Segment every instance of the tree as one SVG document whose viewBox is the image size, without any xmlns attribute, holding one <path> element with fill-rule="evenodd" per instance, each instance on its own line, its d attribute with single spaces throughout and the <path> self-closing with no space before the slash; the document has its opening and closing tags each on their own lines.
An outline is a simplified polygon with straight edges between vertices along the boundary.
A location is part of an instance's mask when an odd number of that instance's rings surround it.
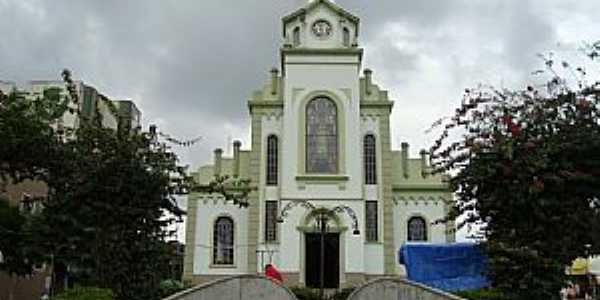
<svg viewBox="0 0 600 300">
<path fill-rule="evenodd" d="M 47 162 L 51 160 L 56 148 L 60 143 L 57 133 L 52 125 L 68 109 L 66 100 L 60 97 L 58 89 L 48 89 L 39 98 L 28 98 L 16 90 L 7 95 L 0 92 L 0 163 L 0 198 L 6 185 L 19 183 L 26 179 L 37 180 L 47 178 Z M 32 244 L 30 232 L 31 218 L 21 214 L 18 208 L 10 206 L 8 199 L 2 198 L 0 202 L 0 251 L 2 258 L 0 270 L 10 274 L 14 282 L 12 291 L 16 290 L 20 277 L 31 274 L 35 264 L 43 262 L 43 257 Z"/>
<path fill-rule="evenodd" d="M 489 257 L 490 276 L 495 286 L 513 299 L 558 299 L 558 292 L 565 282 L 564 269 L 576 258 L 586 254 L 586 245 L 590 245 L 597 254 L 600 249 L 600 241 L 593 238 L 593 224 L 599 220 L 600 210 L 600 83 L 585 84 L 583 68 L 573 68 L 565 61 L 558 66 L 581 75 L 573 88 L 556 69 L 556 62 L 550 57 L 545 57 L 545 64 L 552 77 L 543 90 L 533 87 L 515 91 L 485 87 L 466 90 L 462 104 L 447 124 L 431 150 L 434 165 L 439 172 L 453 173 L 450 183 L 456 192 L 456 202 L 449 219 L 461 217 L 465 218 L 461 225 L 480 224 L 483 243 Z M 588 47 L 590 58 L 595 59 L 600 49 L 600 42 Z M 451 139 L 460 134 L 459 139 Z"/>
<path fill-rule="evenodd" d="M 10 274 L 23 275 L 28 275 L 31 271 L 31 266 L 25 258 L 25 253 L 22 253 L 24 247 L 19 247 L 23 242 L 23 233 L 25 222 L 25 217 L 21 215 L 18 208 L 10 206 L 8 202 L 8 199 L 0 198 L 0 253 L 2 254 L 2 258 L 0 261 L 0 270 L 6 271 Z"/>
<path fill-rule="evenodd" d="M 13 299 L 14 293 L 18 288 L 19 278 L 23 276 L 31 274 L 34 266 L 38 263 L 43 262 L 43 257 L 38 253 L 34 252 L 35 247 L 29 247 L 30 239 L 30 231 L 28 218 L 20 212 L 18 207 L 14 207 L 10 205 L 8 199 L 0 197 L 0 271 L 6 272 L 11 278 L 13 282 L 9 292 L 9 299 Z"/>
<path fill-rule="evenodd" d="M 169 151 L 168 147 L 158 141 L 156 127 L 147 132 L 130 131 L 121 125 L 118 130 L 100 127 L 101 121 L 96 118 L 82 119 L 74 134 L 75 138 L 65 140 L 59 150 L 61 159 L 49 163 L 47 183 L 51 189 L 37 230 L 38 244 L 42 244 L 55 261 L 60 261 L 74 269 L 80 283 L 85 285 L 111 288 L 117 299 L 158 299 L 159 283 L 164 277 L 160 272 L 168 261 L 165 257 L 170 252 L 164 240 L 172 233 L 166 231 L 167 225 L 178 220 L 183 213 L 176 204 L 174 195 L 184 192 L 188 179 L 182 167 L 178 166 L 176 155 Z"/>
<path fill-rule="evenodd" d="M 67 98 L 61 97 L 59 89 L 52 88 L 44 91 L 43 96 L 38 98 L 30 98 L 15 90 L 8 95 L 3 94 L 0 90 L 0 139 L 0 184 L 17 183 L 25 179 L 43 179 L 46 174 L 46 163 L 51 160 L 51 156 L 60 142 L 57 132 L 52 125 L 56 124 L 56 120 L 62 116 L 68 109 Z"/>
<path fill-rule="evenodd" d="M 48 89 L 40 99 L 31 99 L 21 94 L 0 95 L 0 138 L 3 142 L 0 147 L 0 181 L 7 184 L 18 182 L 24 179 L 42 180 L 49 188 L 44 210 L 37 216 L 23 219 L 10 208 L 16 221 L 8 225 L 22 230 L 0 243 L 0 248 L 8 262 L 31 262 L 31 253 L 43 253 L 46 261 L 55 265 L 61 264 L 69 267 L 78 282 L 83 285 L 110 288 L 118 299 L 159 299 L 159 282 L 165 278 L 161 271 L 167 268 L 169 250 L 165 240 L 171 233 L 165 229 L 168 224 L 180 220 L 183 213 L 175 202 L 174 195 L 186 192 L 189 181 L 184 168 L 179 166 L 176 155 L 163 143 L 159 142 L 157 129 L 153 127 L 147 132 L 132 130 L 122 124 L 115 130 L 101 127 L 101 116 L 98 112 L 84 117 L 76 107 L 79 100 L 69 71 L 63 73 L 69 96 L 61 96 L 58 90 Z M 79 126 L 74 130 L 60 128 L 57 119 L 69 110 L 79 117 Z M 116 108 L 107 100 L 107 104 L 116 113 Z M 27 268 L 17 274 L 27 274 Z M 2 242 L 19 241 L 8 245 Z"/>
</svg>

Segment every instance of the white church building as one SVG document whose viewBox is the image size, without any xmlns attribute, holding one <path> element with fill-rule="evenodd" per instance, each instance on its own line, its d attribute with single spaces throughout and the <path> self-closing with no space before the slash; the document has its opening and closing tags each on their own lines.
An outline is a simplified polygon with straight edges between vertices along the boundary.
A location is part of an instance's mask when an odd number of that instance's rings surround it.
<svg viewBox="0 0 600 300">
<path fill-rule="evenodd" d="M 227 202 L 219 194 L 193 193 L 189 195 L 183 279 L 195 284 L 233 275 L 262 273 L 266 264 L 271 263 L 281 271 L 289 285 L 318 286 L 321 243 L 317 216 L 328 215 L 324 245 L 325 279 L 327 288 L 348 286 L 379 276 L 402 276 L 405 270 L 398 262 L 397 251 L 403 244 L 412 242 L 445 243 L 454 241 L 453 224 L 435 224 L 448 213 L 453 195 L 440 175 L 431 175 L 427 154 L 424 150 L 419 158 L 409 158 L 409 146 L 405 142 L 399 150 L 391 149 L 390 134 L 390 120 L 393 103 L 386 92 L 374 82 L 370 69 L 362 69 L 363 50 L 359 45 L 359 19 L 329 0 L 315 0 L 283 18 L 283 39 L 280 51 L 281 71 L 273 69 L 269 80 L 252 94 L 247 104 L 251 118 L 251 144 L 243 147 L 237 140 L 233 145 L 233 157 L 223 157 L 221 148 L 214 151 L 214 163 L 199 168 L 193 175 L 198 184 L 206 185 L 218 175 L 229 175 L 233 178 L 249 179 L 252 190 L 248 198 L 249 206 L 245 209 Z"/>
</svg>

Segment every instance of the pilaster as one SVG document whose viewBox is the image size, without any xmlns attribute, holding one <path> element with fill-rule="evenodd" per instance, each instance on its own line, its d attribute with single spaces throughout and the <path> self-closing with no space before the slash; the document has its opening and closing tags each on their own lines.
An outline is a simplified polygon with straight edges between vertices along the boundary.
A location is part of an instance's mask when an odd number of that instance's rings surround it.
<svg viewBox="0 0 600 300">
<path fill-rule="evenodd" d="M 259 230 L 260 222 L 259 218 L 260 214 L 260 200 L 259 196 L 260 190 L 258 188 L 252 190 L 249 195 L 248 218 L 248 224 L 247 228 L 248 232 L 248 246 L 247 250 L 248 260 L 248 273 L 250 274 L 257 273 L 257 256 L 256 251 L 259 238 Z M 258 112 L 252 111 L 252 126 L 251 130 L 252 138 L 252 150 L 250 156 L 250 166 L 249 174 L 252 186 L 261 187 L 260 177 L 262 150 L 262 114 Z"/>
<path fill-rule="evenodd" d="M 191 282 L 193 278 L 193 270 L 195 254 L 196 223 L 197 213 L 197 199 L 190 194 L 188 197 L 187 210 L 186 233 L 186 237 L 185 252 L 183 270 L 183 276 L 182 280 Z"/>
<path fill-rule="evenodd" d="M 382 166 L 382 182 L 383 220 L 383 232 L 384 254 L 384 271 L 386 275 L 395 275 L 395 255 L 393 210 L 392 187 L 392 164 L 384 163 Z M 390 138 L 389 111 L 385 114 L 383 114 L 379 117 L 380 125 L 379 123 L 380 132 L 382 162 L 387 162 L 392 161 Z"/>
</svg>

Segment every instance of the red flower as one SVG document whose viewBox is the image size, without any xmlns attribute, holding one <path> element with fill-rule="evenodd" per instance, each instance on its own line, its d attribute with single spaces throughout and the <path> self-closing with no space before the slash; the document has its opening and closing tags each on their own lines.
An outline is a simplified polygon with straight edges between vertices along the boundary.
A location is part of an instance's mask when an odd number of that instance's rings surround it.
<svg viewBox="0 0 600 300">
<path fill-rule="evenodd" d="M 514 123 L 511 116 L 506 115 L 501 118 L 501 122 L 506 126 L 507 126 L 509 131 L 510 131 L 513 136 L 517 136 L 520 135 L 521 131 L 521 127 Z"/>
</svg>

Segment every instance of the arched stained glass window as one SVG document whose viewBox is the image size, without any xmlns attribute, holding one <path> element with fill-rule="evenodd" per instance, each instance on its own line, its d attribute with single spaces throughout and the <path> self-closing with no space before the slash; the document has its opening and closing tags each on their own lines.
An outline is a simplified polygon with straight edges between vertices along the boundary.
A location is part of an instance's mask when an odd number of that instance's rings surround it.
<svg viewBox="0 0 600 300">
<path fill-rule="evenodd" d="M 299 27 L 295 27 L 293 31 L 293 46 L 295 47 L 299 46 L 301 42 L 300 39 L 300 29 Z"/>
<path fill-rule="evenodd" d="M 365 184 L 377 184 L 377 179 L 376 156 L 376 140 L 374 135 L 370 134 L 364 137 L 363 151 L 363 155 L 365 175 Z"/>
<path fill-rule="evenodd" d="M 309 102 L 306 108 L 306 173 L 338 173 L 338 143 L 337 108 L 335 102 L 326 97 L 317 97 Z"/>
<path fill-rule="evenodd" d="M 421 217 L 413 217 L 409 219 L 408 224 L 408 241 L 427 241 L 427 225 L 425 219 Z"/>
<path fill-rule="evenodd" d="M 267 151 L 266 174 L 266 185 L 277 185 L 278 181 L 278 138 L 274 135 L 270 135 L 267 139 Z"/>
<path fill-rule="evenodd" d="M 213 237 L 213 264 L 218 265 L 232 265 L 234 262 L 234 225 L 233 220 L 229 217 L 219 217 L 215 222 L 214 226 Z"/>
</svg>

